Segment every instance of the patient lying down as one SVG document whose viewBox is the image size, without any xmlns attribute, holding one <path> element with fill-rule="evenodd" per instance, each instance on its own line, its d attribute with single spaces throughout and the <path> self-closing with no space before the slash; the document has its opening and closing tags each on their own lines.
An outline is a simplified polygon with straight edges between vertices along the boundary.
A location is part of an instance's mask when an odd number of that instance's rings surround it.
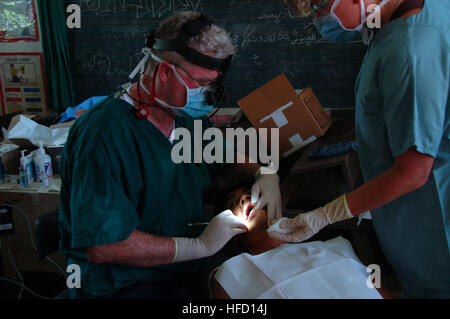
<svg viewBox="0 0 450 319">
<path fill-rule="evenodd" d="M 251 299 L 260 298 L 264 299 L 271 298 L 381 298 L 377 290 L 368 288 L 366 284 L 367 276 L 366 268 L 360 262 L 353 250 L 350 242 L 341 237 L 324 242 L 319 241 L 300 244 L 287 244 L 271 238 L 267 233 L 267 216 L 265 210 L 252 211 L 250 189 L 240 188 L 227 195 L 226 206 L 238 217 L 244 220 L 247 224 L 249 231 L 235 237 L 235 241 L 242 245 L 248 253 L 238 255 L 226 261 L 212 274 L 210 282 L 212 298 L 234 298 Z"/>
</svg>

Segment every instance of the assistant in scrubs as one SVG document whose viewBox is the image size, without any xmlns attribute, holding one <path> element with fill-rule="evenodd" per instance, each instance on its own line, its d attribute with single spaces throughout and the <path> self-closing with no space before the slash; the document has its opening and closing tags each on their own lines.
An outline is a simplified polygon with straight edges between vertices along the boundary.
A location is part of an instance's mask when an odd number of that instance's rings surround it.
<svg viewBox="0 0 450 319">
<path fill-rule="evenodd" d="M 356 85 L 356 132 L 362 171 L 365 182 L 361 187 L 314 211 L 281 222 L 279 227 L 287 229 L 289 234 L 269 233 L 275 239 L 298 242 L 306 240 L 328 224 L 347 219 L 370 210 L 379 242 L 403 289 L 403 296 L 411 298 L 450 298 L 450 101 L 449 97 L 450 81 L 450 2 L 430 0 L 300 0 L 291 2 L 294 8 L 305 14 L 314 13 L 314 22 L 324 37 L 335 42 L 345 42 L 357 39 L 361 36 L 368 47 Z M 378 17 L 379 26 L 373 26 Z"/>
<path fill-rule="evenodd" d="M 215 91 L 218 79 L 226 70 L 235 49 L 228 34 L 207 17 L 190 11 L 181 12 L 166 19 L 149 39 L 147 44 L 153 51 L 153 57 L 137 82 L 129 88 L 113 95 L 94 106 L 73 124 L 62 155 L 61 172 L 62 180 L 59 223 L 61 235 L 60 249 L 67 258 L 67 265 L 77 265 L 81 272 L 78 285 L 70 291 L 72 298 L 208 298 L 201 289 L 200 260 L 216 254 L 234 235 L 247 231 L 246 225 L 228 210 L 211 219 L 207 228 L 189 225 L 207 222 L 203 199 L 205 191 L 210 186 L 212 175 L 224 169 L 219 164 L 187 163 L 175 164 L 171 154 L 173 145 L 177 142 L 174 137 L 176 128 L 185 128 L 193 132 L 195 119 L 200 120 L 204 130 L 211 126 L 206 116 L 212 109 L 206 93 Z M 254 187 L 257 191 L 257 205 L 269 205 L 277 208 L 281 205 L 278 177 L 274 174 L 256 174 L 260 166 L 247 164 L 228 167 L 224 174 L 248 180 L 259 176 Z M 273 218 L 280 218 L 281 211 L 273 209 Z M 167 48 L 153 50 L 156 44 Z"/>
</svg>

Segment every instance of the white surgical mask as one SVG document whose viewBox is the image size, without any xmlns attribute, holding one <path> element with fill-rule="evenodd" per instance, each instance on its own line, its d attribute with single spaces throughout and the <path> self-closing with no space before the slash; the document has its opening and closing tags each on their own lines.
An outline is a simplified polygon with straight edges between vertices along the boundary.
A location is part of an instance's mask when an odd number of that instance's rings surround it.
<svg viewBox="0 0 450 319">
<path fill-rule="evenodd" d="M 341 27 L 343 29 L 347 31 L 361 31 L 366 20 L 366 13 L 364 0 L 360 0 L 361 16 L 361 24 L 356 27 L 352 29 L 350 28 L 346 28 L 342 23 L 340 19 L 336 16 L 335 11 L 335 10 L 342 0 L 336 0 L 333 5 L 331 9 L 330 14 L 333 18 L 333 19 L 337 21 Z"/>
<path fill-rule="evenodd" d="M 361 31 L 368 20 L 372 19 L 375 14 L 379 13 L 380 10 L 387 4 L 392 0 L 383 0 L 377 5 L 375 10 L 371 10 L 373 11 L 367 16 L 366 15 L 366 10 L 364 0 L 360 0 L 361 6 L 361 24 L 356 27 L 352 29 L 350 28 L 346 28 L 341 22 L 334 12 L 337 7 L 342 0 L 336 0 L 331 10 L 331 13 L 334 17 L 340 24 L 342 28 L 348 31 Z"/>
<path fill-rule="evenodd" d="M 385 5 L 392 0 L 383 0 L 377 5 L 376 10 L 374 10 L 366 17 L 366 9 L 364 0 L 360 0 L 361 15 L 361 19 L 360 24 L 353 28 L 348 28 L 344 26 L 342 22 L 336 14 L 335 11 L 338 6 L 343 0 L 336 0 L 333 4 L 329 15 L 324 17 L 315 18 L 313 22 L 324 37 L 331 41 L 338 42 L 348 42 L 357 37 L 353 34 L 356 32 L 362 32 L 363 40 L 367 45 L 373 35 L 365 26 L 366 22 L 370 19 L 382 9 Z M 338 26 L 345 32 L 349 32 L 348 36 L 337 30 L 336 26 Z M 333 24 L 336 24 L 334 27 Z"/>
</svg>

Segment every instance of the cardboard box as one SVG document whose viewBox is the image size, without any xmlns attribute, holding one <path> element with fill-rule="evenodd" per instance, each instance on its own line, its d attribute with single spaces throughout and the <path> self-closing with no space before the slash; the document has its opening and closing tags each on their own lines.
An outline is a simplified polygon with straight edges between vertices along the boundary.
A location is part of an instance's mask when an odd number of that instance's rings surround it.
<svg viewBox="0 0 450 319">
<path fill-rule="evenodd" d="M 269 132 L 271 128 L 279 128 L 279 139 L 280 156 L 285 157 L 316 140 L 325 134 L 331 125 L 331 120 L 324 110 L 311 88 L 306 88 L 296 92 L 284 74 L 282 74 L 237 102 L 250 121 L 256 129 L 263 128 L 267 128 Z"/>
<path fill-rule="evenodd" d="M 65 143 L 65 140 L 71 127 L 75 121 L 68 122 L 60 124 L 53 125 L 49 127 L 39 124 L 36 122 L 32 123 L 24 122 L 22 116 L 32 119 L 34 118 L 30 116 L 21 114 L 12 118 L 8 130 L 9 138 L 5 137 L 4 142 L 14 144 L 31 151 L 38 148 L 38 141 L 43 141 L 44 145 L 55 145 L 52 143 L 59 143 L 55 146 Z M 16 135 L 11 138 L 11 132 L 16 129 L 18 124 L 19 132 L 15 131 L 12 135 Z M 22 120 L 21 124 L 18 123 Z"/>
<path fill-rule="evenodd" d="M 31 143 L 28 139 L 23 139 L 15 138 L 7 139 L 6 136 L 4 142 L 14 144 L 27 149 L 31 149 L 31 150 L 36 148 L 36 146 Z M 7 131 L 11 131 L 14 127 L 20 121 L 20 117 L 23 116 L 28 118 L 31 119 L 35 118 L 35 115 L 30 115 L 21 114 L 14 116 L 11 120 L 10 124 Z"/>
<path fill-rule="evenodd" d="M 1 161 L 3 166 L 4 174 L 13 175 L 17 175 L 19 174 L 19 170 L 21 153 L 21 150 L 22 149 L 19 148 L 0 154 Z"/>
</svg>

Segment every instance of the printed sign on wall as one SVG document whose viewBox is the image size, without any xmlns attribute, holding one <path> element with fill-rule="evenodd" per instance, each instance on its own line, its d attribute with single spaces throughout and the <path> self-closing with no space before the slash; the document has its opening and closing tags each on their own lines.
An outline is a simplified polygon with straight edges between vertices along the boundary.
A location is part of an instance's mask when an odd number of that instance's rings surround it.
<svg viewBox="0 0 450 319">
<path fill-rule="evenodd" d="M 41 53 L 2 53 L 0 56 L 0 96 L 2 103 L 3 114 L 19 111 L 26 113 L 44 113 L 47 111 L 46 104 L 46 95 L 43 70 L 43 61 Z"/>
</svg>

